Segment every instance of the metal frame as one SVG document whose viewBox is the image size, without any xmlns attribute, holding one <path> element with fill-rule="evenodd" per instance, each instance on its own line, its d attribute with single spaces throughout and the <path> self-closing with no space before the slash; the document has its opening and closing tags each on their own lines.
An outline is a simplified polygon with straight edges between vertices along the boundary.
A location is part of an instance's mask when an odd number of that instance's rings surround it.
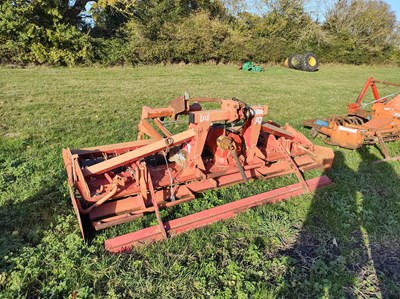
<svg viewBox="0 0 400 299">
<path fill-rule="evenodd" d="M 170 235 L 212 222 L 234 214 L 245 207 L 254 205 L 252 199 L 246 199 L 236 206 L 234 203 L 223 206 L 227 213 L 222 216 L 214 216 L 214 210 L 201 214 L 202 220 L 197 213 L 184 219 L 163 223 L 158 210 L 195 199 L 196 195 L 206 190 L 222 187 L 254 179 L 265 179 L 295 173 L 300 184 L 260 196 L 271 199 L 280 194 L 282 199 L 314 190 L 319 185 L 304 179 L 303 172 L 317 168 L 327 169 L 331 166 L 334 155 L 331 149 L 314 145 L 304 136 L 288 125 L 282 127 L 272 121 L 263 121 L 269 108 L 263 105 L 249 106 L 237 99 L 217 99 L 199 98 L 191 99 L 186 95 L 173 100 L 167 108 L 157 108 L 143 107 L 141 120 L 138 126 L 138 141 L 75 150 L 63 149 L 63 157 L 67 173 L 71 199 L 84 239 L 88 234 L 87 221 L 96 230 L 131 221 L 148 213 L 155 212 L 158 222 L 157 228 L 147 229 L 138 232 L 142 240 L 152 240 L 165 239 Z M 173 134 L 165 126 L 167 118 L 176 124 L 183 114 L 188 116 L 188 124 L 184 131 Z M 201 102 L 219 103 L 220 109 L 202 110 Z M 121 250 L 116 248 L 129 247 L 124 240 L 124 245 L 107 247 L 112 251 Z M 175 223 L 186 223 L 183 229 L 175 228 Z M 135 237 L 127 243 L 137 243 Z M 155 229 L 158 233 L 156 237 L 152 237 Z"/>
<path fill-rule="evenodd" d="M 348 104 L 348 114 L 345 116 L 334 116 L 330 118 L 303 121 L 303 125 L 312 129 L 312 136 L 321 135 L 325 143 L 339 146 L 351 149 L 356 149 L 364 145 L 371 145 L 376 144 L 380 146 L 384 157 L 381 161 L 396 160 L 400 159 L 400 157 L 391 157 L 386 146 L 386 142 L 390 142 L 400 140 L 400 91 L 396 93 L 381 97 L 378 91 L 377 83 L 385 85 L 396 86 L 400 86 L 400 84 L 377 80 L 371 77 L 366 82 L 359 95 L 355 103 Z M 364 100 L 365 96 L 370 88 L 374 98 L 373 102 L 365 103 Z M 370 111 L 364 108 L 371 106 Z"/>
</svg>

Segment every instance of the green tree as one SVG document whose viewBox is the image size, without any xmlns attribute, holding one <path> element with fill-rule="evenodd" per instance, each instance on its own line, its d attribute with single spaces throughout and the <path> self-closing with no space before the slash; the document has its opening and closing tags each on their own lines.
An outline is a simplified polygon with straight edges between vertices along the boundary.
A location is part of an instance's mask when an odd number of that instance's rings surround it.
<svg viewBox="0 0 400 299">
<path fill-rule="evenodd" d="M 91 54 L 91 45 L 90 38 L 86 32 L 88 25 L 85 21 L 84 16 L 81 12 L 85 11 L 85 5 L 90 1 L 77 0 L 72 2 L 68 0 L 34 0 L 30 1 L 22 0 L 5 0 L 0 3 L 0 63 L 28 63 L 69 65 L 86 62 L 92 59 Z M 110 6 L 118 8 L 122 11 L 125 11 L 134 4 L 124 4 L 127 0 L 101 0 L 94 1 L 99 9 L 101 7 L 105 9 Z"/>
<path fill-rule="evenodd" d="M 359 64 L 368 63 L 381 62 L 388 58 L 391 52 L 395 50 L 398 45 L 398 26 L 395 15 L 388 4 L 383 1 L 369 0 L 338 0 L 328 12 L 323 28 L 328 33 L 329 39 L 328 43 L 325 47 L 327 58 L 331 61 Z"/>
<path fill-rule="evenodd" d="M 133 63 L 148 63 L 173 62 L 198 63 L 212 60 L 219 61 L 222 59 L 221 48 L 222 44 L 230 35 L 230 29 L 227 24 L 218 19 L 213 19 L 208 12 L 201 11 L 177 22 L 165 22 L 157 33 L 158 37 L 156 40 L 146 36 L 141 30 L 141 26 L 134 22 L 130 22 L 127 27 L 128 34 L 129 38 L 130 58 Z"/>
<path fill-rule="evenodd" d="M 234 28 L 239 31 L 246 37 L 251 39 L 252 46 L 251 55 L 257 62 L 281 62 L 289 55 L 297 52 L 314 51 L 320 39 L 320 34 L 319 27 L 304 10 L 304 0 L 266 0 L 262 1 L 258 1 L 257 6 L 263 15 L 256 15 L 248 13 L 240 13 L 236 18 Z"/>
<path fill-rule="evenodd" d="M 223 3 L 218 0 L 137 0 L 134 12 L 134 20 L 140 29 L 142 35 L 146 38 L 153 40 L 157 40 L 161 29 L 166 22 L 178 23 L 192 14 L 201 10 L 206 11 L 214 18 L 224 16 L 225 14 L 225 9 Z"/>
<path fill-rule="evenodd" d="M 130 19 L 125 28 L 125 37 L 129 45 L 129 59 L 132 64 L 141 63 L 178 62 L 178 61 L 195 62 L 205 61 L 215 58 L 215 52 L 205 54 L 205 50 L 197 49 L 196 51 L 183 49 L 182 43 L 187 42 L 189 49 L 193 43 L 196 36 L 200 39 L 196 43 L 209 46 L 205 32 L 209 30 L 206 28 L 209 24 L 211 32 L 216 28 L 216 23 L 221 24 L 218 20 L 227 17 L 227 12 L 222 2 L 218 0 L 202 0 L 198 1 L 192 0 L 138 0 L 133 11 L 133 18 Z M 212 43 L 216 43 L 221 39 L 215 34 L 216 40 Z M 190 27 L 191 33 L 186 29 Z M 209 51 L 214 51 L 208 46 Z M 215 24 L 211 20 L 216 20 Z M 203 25 L 201 21 L 205 22 Z"/>
<path fill-rule="evenodd" d="M 2 62 L 28 63 L 29 62 L 40 63 L 63 64 L 69 65 L 77 62 L 81 62 L 87 57 L 88 51 L 87 37 L 80 32 L 76 27 L 64 21 L 62 13 L 65 9 L 65 3 L 53 0 L 38 0 L 34 1 L 12 0 L 4 1 L 0 6 L 0 55 Z"/>
</svg>

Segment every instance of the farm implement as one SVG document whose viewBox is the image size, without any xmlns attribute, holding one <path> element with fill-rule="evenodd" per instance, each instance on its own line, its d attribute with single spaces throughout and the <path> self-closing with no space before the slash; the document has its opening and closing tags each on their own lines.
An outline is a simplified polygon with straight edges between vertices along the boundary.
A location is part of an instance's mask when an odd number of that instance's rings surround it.
<svg viewBox="0 0 400 299">
<path fill-rule="evenodd" d="M 303 173 L 316 168 L 329 169 L 335 156 L 330 148 L 313 145 L 307 138 L 288 125 L 281 126 L 274 122 L 264 120 L 268 110 L 267 106 L 249 106 L 237 99 L 227 99 L 191 98 L 186 94 L 170 102 L 169 107 L 153 109 L 144 105 L 138 129 L 138 141 L 73 150 L 63 149 L 63 157 L 67 173 L 71 199 L 84 238 L 88 236 L 90 229 L 99 230 L 134 220 L 148 213 L 155 213 L 158 224 L 105 241 L 106 251 L 117 252 L 128 250 L 134 246 L 168 238 L 168 237 L 224 219 L 230 218 L 239 212 L 254 206 L 278 201 L 306 193 L 330 184 L 329 178 L 324 175 L 313 179 L 305 180 Z M 245 183 L 253 179 L 267 179 L 294 173 L 299 182 L 288 186 L 232 202 L 184 217 L 163 222 L 160 215 L 160 209 L 171 207 L 195 199 L 196 195 L 207 190 L 239 183 Z M 173 134 L 166 124 L 177 124 L 184 122 L 184 128 Z M 218 109 L 204 111 L 201 105 L 204 101 L 219 105 Z"/>
<path fill-rule="evenodd" d="M 334 116 L 330 118 L 303 121 L 303 125 L 311 128 L 311 135 L 314 137 L 321 135 L 325 143 L 351 149 L 356 149 L 364 145 L 379 145 L 384 157 L 381 161 L 396 160 L 400 159 L 400 157 L 391 157 L 386 146 L 386 142 L 390 142 L 400 140 L 400 91 L 381 97 L 378 91 L 377 83 L 388 86 L 400 86 L 400 84 L 376 80 L 372 77 L 367 80 L 358 97 L 355 103 L 348 104 L 346 116 Z M 371 88 L 374 100 L 366 103 L 363 101 L 369 88 Z"/>
</svg>

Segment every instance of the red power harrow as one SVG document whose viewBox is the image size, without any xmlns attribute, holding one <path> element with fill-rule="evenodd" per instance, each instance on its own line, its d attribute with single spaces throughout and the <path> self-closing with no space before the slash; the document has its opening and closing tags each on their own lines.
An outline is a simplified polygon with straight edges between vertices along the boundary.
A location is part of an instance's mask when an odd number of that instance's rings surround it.
<svg viewBox="0 0 400 299">
<path fill-rule="evenodd" d="M 355 103 L 348 104 L 348 114 L 345 116 L 334 116 L 330 118 L 303 121 L 303 125 L 311 128 L 311 135 L 314 137 L 321 135 L 325 143 L 351 149 L 356 149 L 364 145 L 370 145 L 379 144 L 385 159 L 380 161 L 400 160 L 400 156 L 391 157 L 386 146 L 386 142 L 392 142 L 400 139 L 400 91 L 381 97 L 378 91 L 377 84 L 389 86 L 400 86 L 400 84 L 377 80 L 371 77 L 366 82 Z M 364 98 L 370 87 L 373 95 L 373 101 L 365 103 Z"/>
<path fill-rule="evenodd" d="M 138 141 L 73 150 L 63 149 L 63 157 L 67 173 L 71 199 L 83 237 L 87 236 L 88 227 L 82 223 L 90 223 L 96 231 L 130 221 L 149 213 L 155 212 L 159 224 L 105 241 L 105 247 L 109 252 L 119 252 L 128 250 L 133 246 L 155 241 L 221 220 L 229 218 L 241 211 L 254 206 L 278 201 L 309 192 L 332 183 L 327 177 L 323 176 L 308 180 L 304 179 L 303 172 L 317 168 L 330 168 L 334 157 L 332 149 L 314 145 L 303 135 L 288 125 L 283 127 L 271 121 L 263 121 L 267 113 L 267 106 L 249 106 L 237 99 L 219 99 L 197 98 L 192 99 L 186 94 L 171 102 L 167 108 L 157 108 L 143 107 L 141 120 L 138 126 Z M 195 195 L 204 191 L 259 178 L 266 179 L 293 173 L 297 176 L 299 183 L 246 198 L 181 218 L 165 222 L 161 219 L 159 210 L 195 199 Z M 188 125 L 183 131 L 173 134 L 165 127 L 168 122 L 178 123 L 186 116 Z M 201 102 L 214 102 L 220 104 L 220 108 L 213 110 L 202 110 Z"/>
</svg>

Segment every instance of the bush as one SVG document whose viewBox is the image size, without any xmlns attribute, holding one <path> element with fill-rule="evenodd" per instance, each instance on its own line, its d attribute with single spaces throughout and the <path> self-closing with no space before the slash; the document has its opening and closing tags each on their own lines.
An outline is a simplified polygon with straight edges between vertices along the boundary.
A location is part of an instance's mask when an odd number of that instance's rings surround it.
<svg viewBox="0 0 400 299">
<path fill-rule="evenodd" d="M 91 42 L 92 48 L 90 55 L 91 55 L 90 60 L 101 64 L 107 66 L 124 65 L 128 62 L 127 59 L 127 50 L 126 41 L 121 38 L 111 38 L 107 39 L 103 38 L 91 38 Z"/>
<path fill-rule="evenodd" d="M 397 52 L 399 35 L 396 29 L 398 26 L 395 14 L 390 10 L 390 6 L 386 3 L 382 1 L 366 0 L 347 0 L 345 1 L 338 1 L 332 9 L 328 13 L 326 21 L 322 28 L 327 34 L 329 38 L 329 42 L 323 47 L 326 59 L 331 62 L 336 62 L 356 64 L 363 64 L 389 62 L 392 52 Z"/>
<path fill-rule="evenodd" d="M 217 19 L 211 19 L 206 12 L 200 12 L 183 20 L 179 23 L 166 22 L 161 28 L 156 41 L 147 38 L 143 27 L 135 21 L 131 21 L 128 25 L 126 31 L 128 36 L 130 53 L 130 58 L 133 63 L 164 63 L 168 62 L 175 63 L 180 62 L 191 63 L 199 63 L 209 61 L 220 61 L 222 52 L 221 46 L 231 35 L 231 31 L 228 25 Z"/>
<path fill-rule="evenodd" d="M 335 1 L 332 7 L 328 9 L 323 25 L 316 22 L 305 12 L 303 0 L 271 0 L 263 1 L 263 7 L 266 13 L 262 16 L 246 12 L 230 13 L 220 0 L 185 1 L 153 0 L 135 2 L 135 6 L 126 8 L 124 1 L 110 0 L 97 3 L 92 11 L 95 22 L 93 28 L 89 30 L 89 26 L 79 14 L 82 10 L 74 10 L 76 3 L 82 6 L 85 2 L 52 0 L 25 1 L 21 0 L 5 0 L 0 5 L 0 63 L 67 65 L 85 64 L 95 62 L 105 65 L 168 63 L 203 63 L 209 61 L 229 63 L 250 60 L 260 63 L 272 62 L 279 63 L 292 54 L 310 52 L 316 53 L 322 62 L 333 62 L 357 64 L 384 63 L 399 63 L 400 51 L 400 34 L 399 25 L 389 5 L 382 1 L 374 0 L 351 0 Z"/>
<path fill-rule="evenodd" d="M 5 1 L 0 6 L 0 62 L 5 63 L 19 63 L 24 64 L 29 63 L 63 65 L 70 65 L 87 62 L 86 61 L 90 55 L 90 42 L 88 36 L 80 32 L 76 26 L 62 22 L 62 16 L 59 11 L 57 1 L 28 1 L 16 0 L 14 1 Z"/>
<path fill-rule="evenodd" d="M 177 25 L 173 31 L 172 40 L 174 41 L 173 51 L 175 55 L 174 60 L 197 63 L 209 61 L 220 61 L 220 48 L 222 43 L 228 38 L 230 34 L 228 26 L 217 19 L 210 19 L 207 13 L 200 12 Z"/>
</svg>

